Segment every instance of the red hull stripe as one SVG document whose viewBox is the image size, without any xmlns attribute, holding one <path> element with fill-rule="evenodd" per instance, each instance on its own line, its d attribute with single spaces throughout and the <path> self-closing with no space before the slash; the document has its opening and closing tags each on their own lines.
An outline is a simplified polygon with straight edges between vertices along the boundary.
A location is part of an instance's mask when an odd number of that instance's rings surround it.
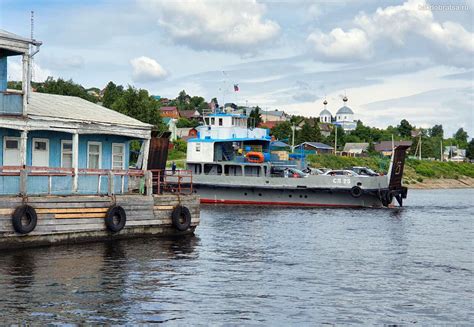
<svg viewBox="0 0 474 327">
<path fill-rule="evenodd" d="M 253 201 L 231 200 L 220 200 L 206 199 L 200 198 L 200 202 L 204 204 L 230 204 L 253 205 L 267 205 L 288 206 L 311 207 L 350 207 L 354 208 L 363 207 L 360 205 L 335 204 L 328 204 L 306 203 L 284 202 L 257 201 Z"/>
</svg>

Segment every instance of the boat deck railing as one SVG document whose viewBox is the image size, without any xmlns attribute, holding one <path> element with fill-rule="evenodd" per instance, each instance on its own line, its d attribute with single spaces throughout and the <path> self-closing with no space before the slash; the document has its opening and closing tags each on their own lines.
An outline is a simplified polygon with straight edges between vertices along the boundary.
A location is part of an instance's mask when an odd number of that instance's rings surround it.
<svg viewBox="0 0 474 327">
<path fill-rule="evenodd" d="M 188 195 L 193 193 L 193 178 L 191 170 L 148 170 L 151 172 L 152 176 L 153 194 L 173 193 L 178 194 L 184 195 Z"/>
</svg>

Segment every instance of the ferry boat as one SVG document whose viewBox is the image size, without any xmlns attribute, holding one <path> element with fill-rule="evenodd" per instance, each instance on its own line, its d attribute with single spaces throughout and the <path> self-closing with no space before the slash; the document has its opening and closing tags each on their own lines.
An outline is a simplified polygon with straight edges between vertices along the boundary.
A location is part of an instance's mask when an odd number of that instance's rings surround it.
<svg viewBox="0 0 474 327">
<path fill-rule="evenodd" d="M 248 118 L 244 115 L 224 111 L 207 114 L 203 118 L 204 124 L 197 128 L 197 137 L 188 140 L 186 166 L 193 174 L 193 189 L 200 197 L 201 203 L 216 204 L 259 205 L 274 205 L 308 207 L 369 207 L 378 208 L 391 206 L 395 198 L 401 207 L 408 189 L 401 184 L 407 146 L 399 146 L 394 149 L 388 174 L 371 176 L 341 171 L 335 171 L 324 174 L 303 174 L 296 168 L 301 168 L 302 160 L 281 160 L 272 153 L 272 140 L 268 129 L 247 127 Z"/>
<path fill-rule="evenodd" d="M 0 249 L 22 246 L 154 235 L 166 236 L 192 234 L 199 223 L 199 198 L 192 192 L 191 175 L 184 171 L 173 174 L 164 170 L 167 152 L 160 139 L 152 137 L 152 126 L 112 110 L 76 97 L 37 93 L 31 91 L 31 59 L 39 50 L 40 42 L 0 30 Z M 23 70 L 22 91 L 7 90 L 7 59 L 11 56 L 22 56 Z M 140 169 L 130 169 L 130 143 L 134 140 L 140 142 L 143 148 L 138 162 Z M 175 185 L 172 192 L 167 192 L 169 183 Z"/>
</svg>

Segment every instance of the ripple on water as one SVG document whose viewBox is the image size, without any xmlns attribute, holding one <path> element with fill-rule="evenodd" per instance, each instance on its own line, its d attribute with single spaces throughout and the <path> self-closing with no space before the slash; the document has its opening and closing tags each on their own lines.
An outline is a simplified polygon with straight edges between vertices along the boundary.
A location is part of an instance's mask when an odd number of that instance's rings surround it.
<svg viewBox="0 0 474 327">
<path fill-rule="evenodd" d="M 101 324 L 156 323 L 206 325 L 217 323 L 225 325 L 270 324 L 274 325 L 347 324 L 472 324 L 473 271 L 471 202 L 474 195 L 474 190 L 411 191 L 403 209 L 386 210 L 311 209 L 205 206 L 202 212 L 202 222 L 195 237 L 176 239 L 145 238 L 134 240 L 0 252 L 0 308 L 3 323 L 86 323 Z"/>
</svg>

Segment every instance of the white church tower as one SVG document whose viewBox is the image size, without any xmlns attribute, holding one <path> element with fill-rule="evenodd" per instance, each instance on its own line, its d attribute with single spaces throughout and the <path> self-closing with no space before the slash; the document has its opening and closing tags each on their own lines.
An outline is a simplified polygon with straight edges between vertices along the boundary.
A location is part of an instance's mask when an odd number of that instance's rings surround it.
<svg viewBox="0 0 474 327">
<path fill-rule="evenodd" d="M 322 123 L 331 123 L 332 121 L 332 115 L 330 111 L 328 110 L 327 109 L 327 105 L 328 103 L 325 99 L 323 103 L 324 105 L 324 109 L 320 112 L 319 116 L 321 124 Z"/>
<path fill-rule="evenodd" d="M 354 119 L 354 113 L 351 108 L 349 108 L 346 104 L 348 100 L 348 99 L 345 95 L 343 98 L 344 105 L 336 112 L 335 121 L 336 119 L 335 124 L 340 126 L 346 131 L 350 131 L 355 130 L 357 124 L 356 123 Z"/>
</svg>

